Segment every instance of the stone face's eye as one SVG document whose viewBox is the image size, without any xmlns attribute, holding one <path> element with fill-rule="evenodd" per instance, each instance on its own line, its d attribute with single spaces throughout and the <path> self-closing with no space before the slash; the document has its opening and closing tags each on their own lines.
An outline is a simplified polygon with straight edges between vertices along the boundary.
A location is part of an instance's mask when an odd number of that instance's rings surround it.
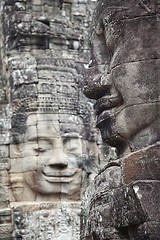
<svg viewBox="0 0 160 240">
<path fill-rule="evenodd" d="M 38 153 L 42 153 L 50 150 L 53 149 L 52 143 L 47 139 L 38 139 L 37 141 L 37 145 L 34 149 L 34 151 L 36 151 Z"/>
<path fill-rule="evenodd" d="M 70 137 L 63 139 L 63 145 L 65 150 L 70 153 L 81 153 L 82 146 L 81 145 L 81 140 L 78 138 L 68 138 Z"/>
<path fill-rule="evenodd" d="M 41 153 L 46 151 L 47 150 L 41 147 L 37 147 L 39 148 L 34 148 L 34 149 L 36 152 Z"/>
</svg>

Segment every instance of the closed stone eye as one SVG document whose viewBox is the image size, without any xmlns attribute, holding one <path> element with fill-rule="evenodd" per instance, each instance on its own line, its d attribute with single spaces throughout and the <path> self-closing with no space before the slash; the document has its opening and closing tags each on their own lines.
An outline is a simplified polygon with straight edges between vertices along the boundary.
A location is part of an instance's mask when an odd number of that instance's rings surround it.
<svg viewBox="0 0 160 240">
<path fill-rule="evenodd" d="M 34 148 L 35 151 L 39 153 L 40 151 L 41 153 L 46 151 L 47 150 L 41 147 L 37 147 L 39 148 Z"/>
</svg>

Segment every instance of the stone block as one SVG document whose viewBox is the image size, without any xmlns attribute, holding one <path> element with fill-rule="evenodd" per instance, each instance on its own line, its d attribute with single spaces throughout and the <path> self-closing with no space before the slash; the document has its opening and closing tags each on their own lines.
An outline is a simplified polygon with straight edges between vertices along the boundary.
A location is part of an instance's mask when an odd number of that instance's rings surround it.
<svg viewBox="0 0 160 240">
<path fill-rule="evenodd" d="M 32 3 L 34 5 L 42 5 L 42 0 L 33 0 Z"/>
<path fill-rule="evenodd" d="M 37 136 L 37 126 L 35 125 L 31 126 L 29 126 L 27 127 L 26 136 L 26 140 L 28 138 L 32 138 L 34 135 L 34 137 Z"/>
<path fill-rule="evenodd" d="M 4 145 L 4 144 L 8 145 L 10 142 L 10 135 L 9 131 L 4 131 L 4 132 L 0 134 L 0 145 Z"/>
<path fill-rule="evenodd" d="M 26 57 L 22 57 L 22 56 L 20 57 L 15 57 L 9 60 L 9 66 L 10 72 L 11 74 L 10 79 L 13 85 L 13 86 L 17 86 L 23 84 L 33 83 L 38 82 L 36 67 L 36 63 L 35 58 L 31 56 Z"/>
<path fill-rule="evenodd" d="M 82 239 L 86 239 L 87 236 L 93 236 L 98 239 L 127 239 L 127 233 L 124 233 L 115 228 L 119 226 L 119 220 L 115 218 L 115 211 L 119 211 L 118 206 L 120 203 L 123 208 L 122 212 L 119 212 L 120 215 L 126 214 L 127 210 L 124 206 L 125 204 L 124 198 L 125 198 L 124 194 L 125 190 L 120 186 L 122 186 L 121 179 L 121 170 L 120 166 L 111 166 L 106 169 L 97 176 L 86 191 L 85 196 L 83 200 L 82 207 L 82 216 L 83 214 L 82 223 Z M 128 220 L 128 214 L 127 216 L 127 222 Z M 116 204 L 117 201 L 117 206 Z"/>
<path fill-rule="evenodd" d="M 9 180 L 9 178 L 8 171 L 6 170 L 2 171 L 0 171 L 0 184 L 4 186 L 9 186 L 10 185 Z"/>
<path fill-rule="evenodd" d="M 69 3 L 73 3 L 75 1 L 73 0 L 64 0 L 64 2 Z"/>
<path fill-rule="evenodd" d="M 46 115 L 42 114 L 37 114 L 37 118 L 38 122 L 43 121 L 52 121 L 54 125 L 55 120 L 56 121 L 59 120 L 59 115 L 55 113 L 54 115 L 52 114 L 44 114 Z"/>
<path fill-rule="evenodd" d="M 22 185 L 24 186 L 19 187 L 15 185 L 12 188 L 12 192 L 10 196 L 10 202 L 12 203 L 17 202 L 15 203 L 20 202 L 18 203 L 23 202 L 36 201 L 36 193 L 29 188 L 30 187 L 25 186 L 25 184 Z"/>
<path fill-rule="evenodd" d="M 158 143 L 158 145 L 147 148 L 141 151 L 138 151 L 132 154 L 125 158 L 124 157 L 123 174 L 123 180 L 125 184 L 128 184 L 135 181 L 140 180 L 160 180 L 160 166 L 159 162 L 160 156 L 160 146 Z"/>
<path fill-rule="evenodd" d="M 38 158 L 37 156 L 26 156 L 28 157 L 23 157 L 22 160 L 23 168 L 23 172 L 32 171 L 37 170 Z"/>
<path fill-rule="evenodd" d="M 11 238 L 12 236 L 13 226 L 10 224 L 1 224 L 0 227 L 0 239 L 4 240 L 13 239 Z"/>
<path fill-rule="evenodd" d="M 147 218 L 147 214 L 146 213 L 134 192 L 132 186 L 127 186 L 115 190 L 113 193 L 112 208 L 112 212 L 113 224 L 116 228 L 121 229 L 125 228 L 129 226 L 136 225 L 143 223 Z"/>
<path fill-rule="evenodd" d="M 0 158 L 8 158 L 9 156 L 9 147 L 6 145 L 0 145 Z"/>
<path fill-rule="evenodd" d="M 37 12 L 41 12 L 42 10 L 42 6 L 40 5 L 33 5 L 32 8 L 33 11 Z"/>
<path fill-rule="evenodd" d="M 32 156 L 37 156 L 38 154 L 38 150 L 37 152 L 38 146 L 38 142 L 37 142 L 38 140 L 37 135 L 34 135 L 34 140 L 33 137 L 31 141 L 31 138 L 27 141 L 25 143 L 19 144 L 19 153 L 20 157 L 22 160 L 23 163 L 23 156 L 24 158 Z M 31 135 L 30 137 L 32 137 Z"/>
<path fill-rule="evenodd" d="M 7 170 L 11 167 L 10 166 L 9 158 L 1 158 L 0 161 L 0 171 Z"/>
<path fill-rule="evenodd" d="M 95 196 L 102 193 L 103 195 L 109 190 L 117 188 L 121 186 L 122 185 L 121 180 L 121 170 L 120 166 L 112 166 L 105 169 L 105 170 L 98 175 L 97 176 L 94 181 L 95 187 L 96 185 L 95 192 Z"/>
<path fill-rule="evenodd" d="M 159 240 L 160 238 L 160 222 L 154 221 L 148 221 L 143 224 L 139 226 L 135 226 L 132 233 L 130 233 L 130 236 L 135 240 Z"/>
<path fill-rule="evenodd" d="M 8 187 L 1 184 L 0 187 L 0 209 L 7 208 L 8 206 L 9 197 L 8 194 Z"/>
<path fill-rule="evenodd" d="M 16 10 L 21 11 L 25 11 L 26 9 L 25 5 L 25 1 L 23 2 L 16 2 L 15 5 Z"/>
<path fill-rule="evenodd" d="M 21 157 L 20 156 L 19 145 L 15 144 L 10 144 L 9 148 L 10 152 L 10 159 L 17 158 Z"/>
<path fill-rule="evenodd" d="M 29 114 L 29 115 L 26 122 L 26 126 L 36 126 L 37 124 L 37 115 L 35 114 Z"/>
<path fill-rule="evenodd" d="M 147 217 L 148 220 L 151 221 L 160 222 L 160 190 L 159 192 L 160 186 L 160 181 L 137 181 L 137 182 L 133 184 L 133 189 L 141 207 L 145 213 Z"/>
<path fill-rule="evenodd" d="M 72 7 L 73 15 L 78 16 L 85 16 L 86 12 L 86 7 L 85 9 L 86 5 L 87 4 L 84 3 L 80 4 L 74 4 L 73 9 Z"/>
<path fill-rule="evenodd" d="M 46 70 L 38 70 L 38 78 L 45 79 L 52 79 L 53 78 L 52 73 L 50 70 L 50 69 Z"/>
<path fill-rule="evenodd" d="M 10 164 L 11 166 L 9 172 L 10 173 L 19 173 L 23 172 L 23 158 L 13 158 L 10 160 Z"/>
<path fill-rule="evenodd" d="M 0 184 L 0 202 L 7 201 L 8 199 L 8 187 L 4 186 L 5 185 Z"/>
<path fill-rule="evenodd" d="M 11 223 L 11 209 L 7 208 L 7 209 L 0 210 L 0 226 L 2 224 L 6 224 Z"/>
</svg>

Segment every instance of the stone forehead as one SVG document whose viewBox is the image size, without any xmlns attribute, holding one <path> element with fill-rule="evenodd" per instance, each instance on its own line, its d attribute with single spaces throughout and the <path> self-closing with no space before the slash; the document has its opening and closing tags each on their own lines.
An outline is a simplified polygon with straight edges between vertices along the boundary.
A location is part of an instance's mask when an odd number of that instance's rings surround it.
<svg viewBox="0 0 160 240">
<path fill-rule="evenodd" d="M 159 13 L 160 11 L 160 0 L 144 1 L 146 2 L 139 0 L 129 0 L 131 1 L 125 0 L 124 1 L 118 0 L 99 0 L 97 4 L 97 6 L 95 14 L 95 20 L 101 16 L 102 17 L 106 15 L 108 12 L 108 14 L 114 12 L 121 11 L 125 10 L 127 14 L 131 14 L 131 16 L 147 15 L 145 14 L 148 13 Z M 124 14 L 124 12 L 121 13 Z"/>
<path fill-rule="evenodd" d="M 144 4 L 149 6 L 150 4 L 150 6 L 153 5 L 158 5 L 160 4 L 160 0 L 156 0 L 148 1 L 150 0 L 145 1 L 137 0 L 122 0 L 124 1 L 120 0 L 98 0 L 98 3 L 103 3 L 106 7 L 115 6 L 115 7 L 122 6 L 129 6 L 134 5 L 134 7 L 136 3 L 140 6 Z"/>
<path fill-rule="evenodd" d="M 75 123 L 80 122 L 81 117 L 77 115 L 71 114 L 63 114 L 47 113 L 31 112 L 32 113 L 28 113 L 27 117 L 27 121 L 31 123 L 28 125 L 33 125 L 31 124 L 38 122 L 36 121 L 41 122 L 47 121 L 49 122 L 54 121 L 52 122 L 67 123 L 72 123 L 77 124 Z"/>
<path fill-rule="evenodd" d="M 57 132 L 72 133 L 72 132 L 81 133 L 82 129 L 84 128 L 84 124 L 80 116 L 78 116 L 70 114 L 57 114 L 51 113 L 53 114 L 47 113 L 29 113 L 27 117 L 26 125 L 29 127 L 36 126 L 39 131 L 42 127 L 43 128 L 45 132 L 48 128 L 49 129 L 52 131 L 54 128 Z"/>
</svg>

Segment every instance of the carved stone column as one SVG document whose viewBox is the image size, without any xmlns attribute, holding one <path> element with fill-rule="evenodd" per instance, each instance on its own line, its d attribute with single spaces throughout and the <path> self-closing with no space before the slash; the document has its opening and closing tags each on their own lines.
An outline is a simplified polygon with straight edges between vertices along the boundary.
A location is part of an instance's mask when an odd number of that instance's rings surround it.
<svg viewBox="0 0 160 240">
<path fill-rule="evenodd" d="M 0 123 L 0 186 L 1 190 L 0 203 L 0 239 L 6 240 L 13 239 L 52 239 L 59 240 L 63 238 L 70 240 L 79 240 L 80 209 L 81 197 L 84 190 L 97 171 L 98 163 L 98 154 L 96 140 L 97 132 L 94 127 L 94 120 L 92 105 L 81 92 L 81 80 L 84 74 L 89 57 L 89 49 L 87 41 L 90 16 L 94 3 L 86 1 L 33 0 L 0 1 L 1 20 L 0 27 L 1 36 L 0 49 L 0 114 L 1 118 Z"/>
</svg>

